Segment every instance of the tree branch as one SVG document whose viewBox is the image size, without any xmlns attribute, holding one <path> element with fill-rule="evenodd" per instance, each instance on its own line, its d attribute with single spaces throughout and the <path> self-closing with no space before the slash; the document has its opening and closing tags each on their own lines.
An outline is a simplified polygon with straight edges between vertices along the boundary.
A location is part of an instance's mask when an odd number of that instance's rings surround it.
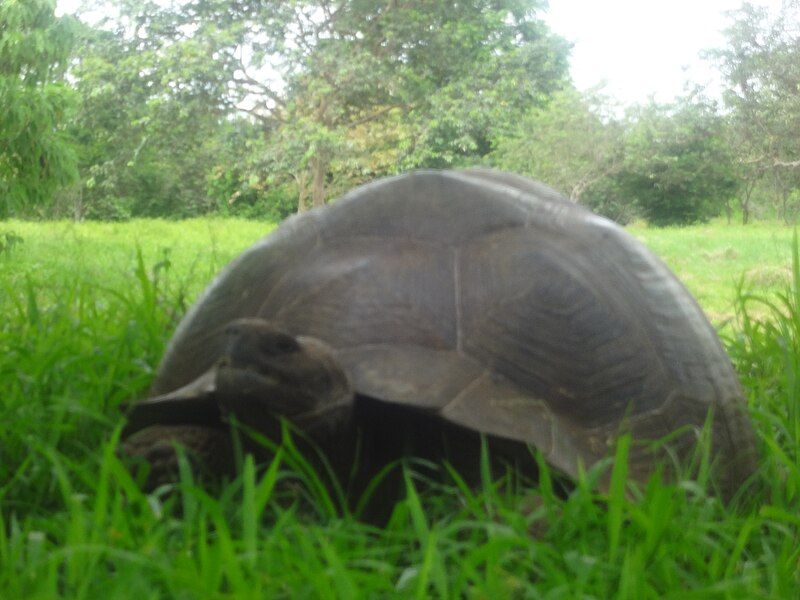
<svg viewBox="0 0 800 600">
<path fill-rule="evenodd" d="M 773 159 L 773 166 L 778 167 L 786 167 L 793 168 L 800 167 L 800 160 L 792 161 L 783 161 L 779 159 Z"/>
<path fill-rule="evenodd" d="M 738 162 L 743 165 L 760 165 L 760 169 L 767 169 L 771 167 L 782 167 L 795 168 L 800 167 L 800 160 L 790 161 L 785 161 L 775 157 L 770 157 L 763 155 L 756 158 L 746 159 L 740 159 Z"/>
<path fill-rule="evenodd" d="M 273 111 L 272 111 L 262 103 L 256 103 L 253 107 L 249 108 L 238 106 L 235 108 L 238 110 L 247 113 L 264 124 L 269 125 L 273 125 L 277 123 L 284 124 L 286 121 Z M 265 113 L 262 109 L 266 109 Z"/>
<path fill-rule="evenodd" d="M 258 80 L 249 75 L 241 60 L 239 61 L 239 71 L 241 71 L 242 75 L 238 77 L 234 76 L 233 81 L 238 84 L 245 85 L 249 85 L 255 88 L 260 93 L 266 96 L 278 106 L 282 108 L 286 108 L 286 102 L 282 97 L 275 93 L 267 86 Z"/>
</svg>

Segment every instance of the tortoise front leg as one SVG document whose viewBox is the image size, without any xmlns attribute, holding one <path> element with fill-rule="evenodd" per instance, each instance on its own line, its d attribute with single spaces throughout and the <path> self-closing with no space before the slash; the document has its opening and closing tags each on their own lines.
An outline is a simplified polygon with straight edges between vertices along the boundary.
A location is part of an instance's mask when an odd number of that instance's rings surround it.
<svg viewBox="0 0 800 600">
<path fill-rule="evenodd" d="M 133 434 L 122 442 L 120 449 L 123 456 L 144 463 L 143 468 L 149 468 L 143 487 L 147 491 L 152 491 L 161 485 L 179 481 L 178 455 L 176 445 L 183 447 L 195 473 L 216 478 L 235 473 L 235 463 L 232 440 L 228 429 L 195 425 L 152 425 Z"/>
</svg>

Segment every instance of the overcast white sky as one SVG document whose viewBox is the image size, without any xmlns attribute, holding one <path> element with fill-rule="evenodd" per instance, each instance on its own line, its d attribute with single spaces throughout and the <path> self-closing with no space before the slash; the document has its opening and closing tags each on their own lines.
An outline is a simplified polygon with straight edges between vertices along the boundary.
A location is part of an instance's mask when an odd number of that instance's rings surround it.
<svg viewBox="0 0 800 600">
<path fill-rule="evenodd" d="M 740 8 L 743 0 L 550 0 L 545 19 L 553 30 L 574 43 L 571 62 L 571 73 L 577 88 L 584 90 L 602 82 L 607 81 L 606 92 L 626 104 L 646 101 L 652 93 L 658 101 L 667 102 L 683 92 L 684 82 L 688 79 L 697 83 L 717 83 L 713 66 L 699 58 L 698 53 L 704 49 L 724 47 L 724 39 L 721 32 L 730 21 L 723 12 Z M 778 9 L 782 0 L 751 0 L 752 4 Z"/>
<path fill-rule="evenodd" d="M 698 54 L 703 49 L 721 47 L 724 42 L 721 32 L 727 22 L 723 12 L 739 8 L 743 0 L 549 0 L 549 8 L 544 17 L 552 29 L 574 43 L 571 62 L 571 73 L 577 88 L 584 90 L 605 81 L 607 93 L 625 104 L 646 101 L 652 93 L 658 101 L 667 102 L 682 93 L 686 79 L 703 84 L 715 81 L 715 72 L 710 65 L 699 59 Z M 80 0 L 57 0 L 60 11 L 69 12 L 78 6 Z M 782 0 L 751 0 L 752 4 L 779 7 Z"/>
</svg>

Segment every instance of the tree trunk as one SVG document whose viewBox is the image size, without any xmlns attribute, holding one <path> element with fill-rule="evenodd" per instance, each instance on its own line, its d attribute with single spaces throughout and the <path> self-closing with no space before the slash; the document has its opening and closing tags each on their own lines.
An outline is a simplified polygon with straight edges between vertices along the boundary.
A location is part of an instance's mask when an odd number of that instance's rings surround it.
<svg viewBox="0 0 800 600">
<path fill-rule="evenodd" d="M 301 213 L 304 212 L 310 208 L 308 204 L 309 191 L 308 186 L 308 172 L 304 170 L 293 174 L 297 186 L 298 194 L 298 200 L 297 213 Z"/>
<path fill-rule="evenodd" d="M 780 209 L 781 216 L 785 224 L 789 225 L 791 220 L 788 209 L 789 190 L 784 183 L 784 180 L 777 168 L 773 170 L 773 179 L 775 186 L 775 191 Z"/>
<path fill-rule="evenodd" d="M 325 205 L 325 183 L 329 161 L 327 155 L 324 151 L 318 151 L 312 160 L 313 183 L 312 186 L 312 203 L 313 207 L 319 207 Z"/>
<path fill-rule="evenodd" d="M 740 200 L 740 205 L 742 212 L 742 224 L 747 225 L 750 220 L 750 204 L 752 193 L 754 189 L 755 185 L 755 181 L 749 181 L 746 183 L 744 196 L 742 200 Z"/>
<path fill-rule="evenodd" d="M 73 209 L 73 220 L 78 222 L 83 220 L 85 211 L 83 201 L 83 186 L 79 184 L 75 186 L 75 193 L 72 207 Z"/>
</svg>

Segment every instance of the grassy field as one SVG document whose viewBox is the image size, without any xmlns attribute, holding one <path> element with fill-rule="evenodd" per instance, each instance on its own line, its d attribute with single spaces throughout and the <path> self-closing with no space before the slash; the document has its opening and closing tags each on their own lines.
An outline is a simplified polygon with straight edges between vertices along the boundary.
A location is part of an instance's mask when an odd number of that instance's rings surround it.
<svg viewBox="0 0 800 600">
<path fill-rule="evenodd" d="M 737 287 L 742 283 L 747 291 L 770 294 L 784 289 L 791 281 L 791 244 L 793 229 L 784 226 L 765 223 L 756 223 L 747 227 L 719 224 L 678 229 L 659 229 L 634 226 L 628 230 L 664 260 L 694 295 L 713 323 L 720 325 L 734 317 Z"/>
<path fill-rule="evenodd" d="M 800 464 L 800 410 L 798 280 L 792 277 L 792 230 L 776 225 L 710 226 L 662 230 L 635 227 L 630 230 L 664 259 L 687 285 L 723 334 L 748 392 L 764 458 L 758 481 L 764 492 L 725 506 L 690 480 L 673 485 L 617 486 L 608 497 L 593 492 L 591 471 L 565 499 L 554 492 L 547 474 L 536 489 L 520 489 L 513 480 L 487 481 L 479 492 L 457 484 L 423 492 L 407 471 L 407 498 L 396 505 L 387 526 L 376 528 L 343 512 L 288 447 L 265 471 L 246 461 L 239 479 L 213 491 L 193 484 L 189 471 L 172 493 L 143 494 L 115 453 L 122 420 L 117 405 L 144 394 L 176 321 L 217 270 L 270 228 L 263 224 L 232 220 L 197 220 L 185 222 L 138 221 L 122 224 L 0 222 L 0 236 L 12 231 L 23 240 L 0 256 L 0 473 L 0 598 L 612 598 L 800 598 Z M 303 501 L 283 502 L 281 482 L 290 481 Z"/>
</svg>

